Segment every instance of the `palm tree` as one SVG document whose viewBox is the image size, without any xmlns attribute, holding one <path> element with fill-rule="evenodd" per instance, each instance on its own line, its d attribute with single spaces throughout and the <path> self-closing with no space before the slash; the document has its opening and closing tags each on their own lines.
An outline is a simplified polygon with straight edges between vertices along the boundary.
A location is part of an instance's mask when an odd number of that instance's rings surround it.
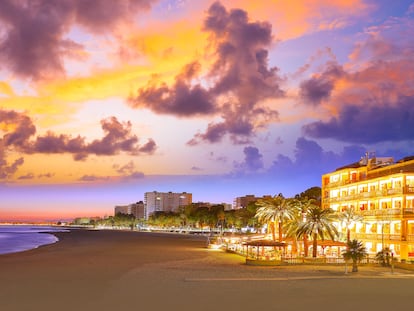
<svg viewBox="0 0 414 311">
<path fill-rule="evenodd" d="M 364 247 L 362 242 L 355 239 L 354 240 L 347 242 L 347 246 L 346 250 L 344 250 L 342 254 L 345 260 L 347 260 L 351 259 L 353 264 L 352 265 L 352 272 L 358 272 L 358 264 L 360 260 L 364 258 L 367 254 L 366 248 Z"/>
<path fill-rule="evenodd" d="M 283 224 L 284 220 L 288 219 L 293 217 L 294 212 L 294 208 L 289 204 L 288 205 L 288 200 L 284 198 L 282 194 L 280 194 L 271 198 L 266 198 L 258 200 L 256 204 L 260 207 L 257 209 L 255 217 L 257 217 L 260 222 L 266 222 L 270 224 L 271 228 L 272 236 L 273 240 L 276 240 L 275 225 L 276 221 L 278 224 L 278 236 L 279 241 L 283 241 Z"/>
<path fill-rule="evenodd" d="M 297 252 L 297 237 L 298 239 L 297 230 L 299 226 L 303 221 L 305 213 L 311 206 L 315 204 L 316 201 L 307 197 L 301 197 L 297 196 L 293 199 L 290 199 L 288 203 L 295 212 L 292 218 L 289 219 L 286 223 L 286 235 L 293 238 L 292 252 Z M 304 257 L 308 257 L 308 242 L 307 233 L 302 236 L 303 242 Z"/>
<path fill-rule="evenodd" d="M 303 222 L 299 224 L 297 231 L 299 237 L 306 235 L 311 235 L 313 239 L 313 252 L 312 256 L 317 258 L 317 240 L 319 236 L 323 240 L 326 234 L 326 232 L 333 241 L 338 236 L 338 232 L 336 228 L 332 223 L 337 219 L 334 212 L 331 208 L 324 209 L 319 206 L 315 205 L 311 205 L 305 214 L 305 218 Z"/>
<path fill-rule="evenodd" d="M 384 248 L 376 254 L 376 260 L 384 266 L 390 266 L 390 259 L 392 252 L 389 247 L 386 247 Z"/>
<path fill-rule="evenodd" d="M 350 227 L 354 224 L 363 221 L 363 217 L 360 215 L 356 214 L 355 210 L 354 209 L 346 208 L 344 211 L 339 214 L 339 218 L 340 222 L 346 226 L 347 238 L 347 243 L 351 242 L 350 235 Z"/>
</svg>

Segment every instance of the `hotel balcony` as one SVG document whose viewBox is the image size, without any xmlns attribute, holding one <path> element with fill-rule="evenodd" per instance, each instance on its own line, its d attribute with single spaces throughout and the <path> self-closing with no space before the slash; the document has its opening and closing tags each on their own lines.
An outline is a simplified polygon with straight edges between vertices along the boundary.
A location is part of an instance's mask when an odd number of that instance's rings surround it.
<svg viewBox="0 0 414 311">
<path fill-rule="evenodd" d="M 380 233 L 351 233 L 352 240 L 353 239 L 371 241 L 382 242 L 383 240 L 386 241 L 403 241 L 414 242 L 414 234 L 409 234 L 405 236 L 405 237 L 400 234 Z"/>
<path fill-rule="evenodd" d="M 372 217 L 376 218 L 380 220 L 390 220 L 395 218 L 397 219 L 401 219 L 401 217 L 406 218 L 414 218 L 414 208 L 391 208 L 387 209 L 383 209 L 365 210 L 356 210 L 355 213 L 364 217 Z M 343 212 L 337 210 L 337 214 L 339 215 Z"/>
<path fill-rule="evenodd" d="M 362 199 L 377 198 L 389 196 L 408 194 L 414 194 L 414 187 L 412 186 L 404 186 L 406 187 L 393 188 L 373 191 L 356 193 L 357 194 L 352 194 L 343 196 L 333 197 L 325 196 L 323 200 L 327 200 L 331 203 L 356 200 Z"/>
<path fill-rule="evenodd" d="M 362 240 L 375 241 L 380 242 L 384 240 L 385 241 L 404 241 L 404 237 L 401 236 L 401 234 L 379 233 L 353 233 L 351 235 L 353 239 Z M 414 235 L 408 235 L 406 239 L 408 241 L 414 241 Z"/>
<path fill-rule="evenodd" d="M 402 211 L 404 211 L 400 208 L 393 208 L 395 209 L 390 208 L 389 209 L 385 209 L 365 210 L 357 210 L 356 213 L 363 216 L 382 216 L 382 217 L 398 215 L 402 215 Z"/>
</svg>

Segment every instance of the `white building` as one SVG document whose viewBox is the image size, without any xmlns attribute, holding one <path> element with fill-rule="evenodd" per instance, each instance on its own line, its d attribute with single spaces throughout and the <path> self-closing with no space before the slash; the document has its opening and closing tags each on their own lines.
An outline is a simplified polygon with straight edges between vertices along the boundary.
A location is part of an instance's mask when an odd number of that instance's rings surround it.
<svg viewBox="0 0 414 311">
<path fill-rule="evenodd" d="M 166 212 L 178 212 L 179 208 L 192 204 L 192 194 L 184 192 L 180 193 L 166 192 L 160 192 L 154 191 L 152 192 L 146 192 L 144 196 L 145 204 L 144 202 L 145 208 L 144 214 L 146 220 L 152 214 L 159 211 Z"/>
</svg>

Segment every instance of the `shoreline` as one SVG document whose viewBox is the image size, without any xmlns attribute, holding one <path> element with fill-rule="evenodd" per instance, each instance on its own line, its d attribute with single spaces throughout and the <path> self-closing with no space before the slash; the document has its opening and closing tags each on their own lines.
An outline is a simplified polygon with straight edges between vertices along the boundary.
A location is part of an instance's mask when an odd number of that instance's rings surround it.
<svg viewBox="0 0 414 311">
<path fill-rule="evenodd" d="M 54 233 L 58 231 L 66 231 L 70 229 L 56 228 L 52 226 L 38 225 L 2 225 L 0 228 L 0 256 L 7 254 L 18 253 L 27 251 L 41 247 L 45 245 L 54 244 L 59 241 L 58 237 Z"/>
<path fill-rule="evenodd" d="M 344 274 L 343 267 L 304 266 L 272 267 L 254 267 L 245 265 L 245 257 L 206 248 L 204 236 L 130 231 L 78 229 L 67 232 L 55 232 L 60 242 L 23 252 L 0 255 L 0 309 L 9 311 L 42 310 L 114 310 L 120 311 L 146 308 L 150 310 L 210 310 L 224 307 L 240 311 L 270 309 L 297 310 L 306 306 L 308 310 L 324 310 L 323 305 L 331 310 L 333 304 L 336 310 L 348 310 L 347 301 L 358 301 L 361 306 L 378 310 L 389 310 L 393 296 L 401 303 L 411 303 L 411 289 L 414 285 L 414 273 L 396 269 L 394 276 L 381 267 L 361 267 L 360 272 Z"/>
</svg>

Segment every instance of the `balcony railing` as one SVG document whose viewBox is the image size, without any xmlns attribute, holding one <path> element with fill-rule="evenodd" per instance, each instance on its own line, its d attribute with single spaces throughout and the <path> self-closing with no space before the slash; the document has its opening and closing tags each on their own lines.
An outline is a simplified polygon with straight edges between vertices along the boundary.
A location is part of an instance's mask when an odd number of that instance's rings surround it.
<svg viewBox="0 0 414 311">
<path fill-rule="evenodd" d="M 397 234 L 383 233 L 385 234 L 377 233 L 355 233 L 350 235 L 353 237 L 351 238 L 356 239 L 370 240 L 383 241 L 381 240 L 388 241 L 400 241 L 404 240 L 401 236 L 401 234 Z M 412 238 L 414 241 L 414 234 L 413 236 L 409 238 Z"/>
<path fill-rule="evenodd" d="M 330 197 L 328 196 L 323 199 L 325 199 L 329 200 L 331 202 L 346 201 L 350 201 L 354 200 L 371 198 L 376 197 L 380 197 L 398 195 L 414 193 L 414 187 L 410 186 L 406 186 L 404 187 L 394 188 L 378 190 L 353 194 L 343 195 L 335 197 Z"/>
<path fill-rule="evenodd" d="M 369 210 L 355 211 L 359 214 L 365 216 L 388 216 L 401 215 L 402 211 L 403 210 L 399 208 L 397 209 L 393 209 L 389 208 L 391 209 L 383 209 Z"/>
</svg>

